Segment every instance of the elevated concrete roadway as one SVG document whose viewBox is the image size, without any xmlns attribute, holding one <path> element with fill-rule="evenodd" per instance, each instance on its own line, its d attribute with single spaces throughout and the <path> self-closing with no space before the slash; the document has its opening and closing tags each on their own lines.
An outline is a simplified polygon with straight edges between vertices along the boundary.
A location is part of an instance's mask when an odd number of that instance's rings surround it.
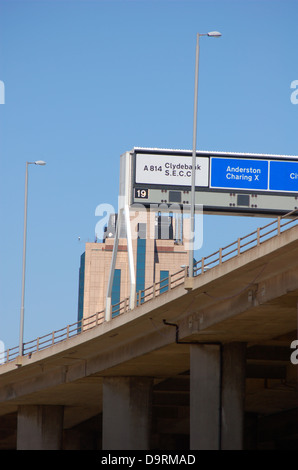
<svg viewBox="0 0 298 470">
<path fill-rule="evenodd" d="M 193 285 L 183 284 L 128 312 L 70 339 L 33 354 L 0 366 L 0 449 L 17 448 L 22 439 L 19 435 L 24 412 L 37 407 L 51 407 L 63 409 L 62 436 L 62 448 L 86 448 L 104 448 L 104 438 L 105 391 L 118 402 L 114 380 L 119 381 L 122 387 L 126 380 L 151 379 L 150 417 L 149 446 L 156 449 L 223 448 L 298 448 L 298 417 L 297 366 L 290 361 L 292 341 L 297 339 L 298 269 L 298 225 L 221 264 L 193 279 Z M 220 411 L 209 438 L 204 444 L 196 434 L 201 426 L 209 422 L 203 411 L 211 413 L 218 402 Z M 199 386 L 201 399 L 201 404 L 196 404 L 193 399 Z M 206 394 L 214 405 L 212 409 L 206 402 Z M 232 437 L 234 425 L 240 439 Z M 208 376 L 211 384 L 209 391 L 206 384 Z M 108 414 L 112 404 L 107 404 Z M 226 428 L 227 436 L 223 445 Z"/>
</svg>

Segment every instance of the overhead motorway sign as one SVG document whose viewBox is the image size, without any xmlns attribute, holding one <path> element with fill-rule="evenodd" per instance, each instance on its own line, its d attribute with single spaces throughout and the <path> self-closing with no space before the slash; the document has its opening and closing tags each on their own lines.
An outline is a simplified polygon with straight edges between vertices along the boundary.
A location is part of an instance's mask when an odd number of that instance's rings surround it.
<svg viewBox="0 0 298 470">
<path fill-rule="evenodd" d="M 195 202 L 197 207 L 203 207 L 205 213 L 266 216 L 282 215 L 298 209 L 298 156 L 273 155 L 221 152 L 197 151 L 196 161 Z M 121 168 L 125 168 L 125 172 L 120 169 L 120 188 L 125 186 L 129 205 L 141 204 L 147 207 L 154 205 L 170 206 L 175 205 L 185 208 L 190 207 L 191 194 L 192 150 L 180 150 L 135 148 L 131 151 L 124 153 L 121 157 Z"/>
</svg>

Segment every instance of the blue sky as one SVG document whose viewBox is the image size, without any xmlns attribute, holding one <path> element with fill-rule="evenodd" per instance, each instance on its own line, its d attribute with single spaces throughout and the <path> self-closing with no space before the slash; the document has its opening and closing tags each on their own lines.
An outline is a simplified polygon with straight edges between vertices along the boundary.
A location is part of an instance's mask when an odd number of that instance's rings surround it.
<svg viewBox="0 0 298 470">
<path fill-rule="evenodd" d="M 195 49 L 196 33 L 217 30 L 222 33 L 221 39 L 201 38 L 197 148 L 201 150 L 297 155 L 298 106 L 291 102 L 291 83 L 298 78 L 298 36 L 297 21 L 298 5 L 295 0 L 213 0 L 121 0 L 38 0 L 0 0 L 0 80 L 5 86 L 5 104 L 0 104 L 0 338 L 7 348 L 18 346 L 21 291 L 25 161 L 46 160 L 46 167 L 29 166 L 29 179 L 27 261 L 24 337 L 27 341 L 75 322 L 77 318 L 78 274 L 80 259 L 86 241 L 93 241 L 98 218 L 95 214 L 96 206 L 105 203 L 117 207 L 120 155 L 135 146 L 180 149 L 192 149 L 192 135 Z M 267 219 L 240 217 L 207 216 L 204 220 L 204 241 L 202 253 L 207 254 L 266 223 Z"/>
</svg>

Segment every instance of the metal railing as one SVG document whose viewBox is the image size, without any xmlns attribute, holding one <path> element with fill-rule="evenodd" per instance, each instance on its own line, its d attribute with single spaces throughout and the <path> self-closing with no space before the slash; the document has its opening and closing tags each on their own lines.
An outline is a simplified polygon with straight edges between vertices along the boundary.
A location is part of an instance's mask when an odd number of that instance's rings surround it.
<svg viewBox="0 0 298 470">
<path fill-rule="evenodd" d="M 102 311 L 80 320 L 61 329 L 57 330 L 28 342 L 23 344 L 23 355 L 30 356 L 32 353 L 37 352 L 50 347 L 68 339 L 92 328 L 104 322 L 104 310 Z M 18 357 L 19 353 L 19 347 L 15 347 L 5 350 L 0 356 L 0 364 L 6 363 L 12 361 Z"/>
<path fill-rule="evenodd" d="M 261 244 L 268 240 L 278 236 L 285 231 L 298 225 L 298 209 L 280 217 L 264 226 L 238 239 L 232 243 L 205 257 L 204 257 L 194 264 L 194 276 L 202 275 L 207 271 L 231 259 L 236 257 Z M 24 343 L 23 350 L 24 355 L 30 355 L 78 335 L 95 327 L 104 322 L 104 309 L 102 311 L 82 319 L 75 323 L 26 343 Z M 162 294 L 183 284 L 188 276 L 188 266 L 180 270 L 144 289 L 137 293 L 136 308 Z M 129 305 L 129 298 L 125 298 L 118 303 L 112 306 L 112 318 L 125 313 L 130 310 Z M 17 358 L 19 351 L 18 346 L 0 353 L 0 365 L 12 361 Z"/>
</svg>

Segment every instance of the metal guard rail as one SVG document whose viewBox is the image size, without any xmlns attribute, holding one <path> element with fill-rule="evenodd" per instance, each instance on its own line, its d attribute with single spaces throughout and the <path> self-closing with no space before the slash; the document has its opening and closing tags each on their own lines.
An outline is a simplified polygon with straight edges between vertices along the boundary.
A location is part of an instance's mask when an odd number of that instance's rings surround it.
<svg viewBox="0 0 298 470">
<path fill-rule="evenodd" d="M 194 264 L 194 276 L 202 275 L 206 271 L 259 245 L 270 239 L 280 235 L 283 232 L 297 225 L 298 217 L 294 215 L 298 210 L 295 210 L 285 215 L 277 218 L 277 219 L 247 235 L 238 239 L 232 243 L 205 257 L 204 257 Z M 104 317 L 105 311 L 103 310 L 88 317 L 82 319 L 61 329 L 23 344 L 23 355 L 29 355 L 42 350 L 78 335 L 104 322 Z M 188 273 L 188 265 L 186 267 L 137 293 L 136 307 L 184 283 Z M 19 354 L 19 347 L 14 347 L 0 353 L 0 365 L 15 360 Z M 112 306 L 112 318 L 130 310 L 129 305 L 129 298 L 126 298 Z M 289 216 L 290 220 L 286 220 Z"/>
</svg>

